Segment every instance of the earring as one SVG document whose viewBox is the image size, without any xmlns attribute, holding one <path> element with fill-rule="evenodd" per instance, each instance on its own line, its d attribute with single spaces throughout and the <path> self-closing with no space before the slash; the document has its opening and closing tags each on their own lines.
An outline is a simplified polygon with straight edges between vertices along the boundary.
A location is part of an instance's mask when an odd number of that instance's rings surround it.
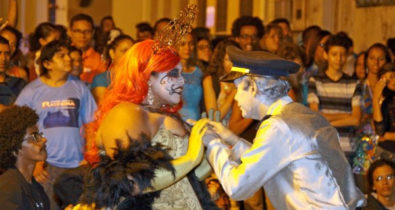
<svg viewBox="0 0 395 210">
<path fill-rule="evenodd" d="M 146 98 L 147 104 L 151 106 L 152 106 L 154 101 L 154 97 L 152 92 L 151 83 L 148 83 L 148 92 Z"/>
</svg>

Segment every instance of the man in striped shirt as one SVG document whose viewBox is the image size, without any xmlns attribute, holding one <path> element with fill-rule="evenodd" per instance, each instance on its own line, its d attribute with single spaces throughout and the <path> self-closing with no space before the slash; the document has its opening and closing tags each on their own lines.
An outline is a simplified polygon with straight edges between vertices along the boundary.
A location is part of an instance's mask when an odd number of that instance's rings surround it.
<svg viewBox="0 0 395 210">
<path fill-rule="evenodd" d="M 340 143 L 343 151 L 347 153 L 352 152 L 353 148 L 350 142 L 350 137 L 354 128 L 360 124 L 361 111 L 360 107 L 361 89 L 357 79 L 349 76 L 343 73 L 343 68 L 346 62 L 348 47 L 346 37 L 339 35 L 332 35 L 324 46 L 325 50 L 324 56 L 328 61 L 328 66 L 324 73 L 316 76 L 310 79 L 309 84 L 308 102 L 311 109 L 319 112 L 330 122 L 332 126 L 336 127 L 340 136 Z"/>
</svg>

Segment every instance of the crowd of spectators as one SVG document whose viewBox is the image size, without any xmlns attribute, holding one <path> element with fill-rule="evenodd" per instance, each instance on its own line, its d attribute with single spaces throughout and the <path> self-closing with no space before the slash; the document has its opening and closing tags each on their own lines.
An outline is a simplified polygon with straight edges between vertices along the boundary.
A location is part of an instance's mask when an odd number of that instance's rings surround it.
<svg viewBox="0 0 395 210">
<path fill-rule="evenodd" d="M 395 85 L 395 38 L 388 39 L 387 43 L 376 43 L 360 52 L 354 52 L 352 38 L 345 32 L 331 32 L 318 26 L 308 26 L 299 36 L 293 33 L 290 22 L 283 18 L 273 20 L 264 26 L 263 21 L 257 17 L 243 16 L 234 21 L 230 35 L 217 37 L 204 27 L 197 27 L 183 37 L 177 49 L 185 82 L 183 93 L 183 106 L 179 112 L 181 118 L 198 120 L 203 112 L 219 111 L 220 119 L 235 133 L 247 140 L 253 141 L 259 121 L 243 118 L 239 107 L 234 100 L 236 90 L 233 84 L 220 82 L 220 77 L 230 71 L 229 58 L 226 52 L 227 46 L 235 46 L 245 51 L 261 50 L 276 54 L 286 59 L 301 64 L 299 72 L 286 78 L 292 87 L 288 96 L 322 114 L 339 132 L 342 148 L 352 164 L 352 159 L 355 155 L 356 144 L 354 140 L 362 126 L 369 126 L 374 134 L 378 135 L 378 146 L 391 153 L 395 153 L 395 103 L 394 99 Z M 39 159 L 34 174 L 36 180 L 42 184 L 54 210 L 57 204 L 53 198 L 53 184 L 57 177 L 66 169 L 78 167 L 83 160 L 84 140 L 82 132 L 84 125 L 93 119 L 93 114 L 111 83 L 111 71 L 131 46 L 137 42 L 156 37 L 167 24 L 172 23 L 170 18 L 161 18 L 152 26 L 147 22 L 142 22 L 136 25 L 137 32 L 135 37 L 124 33 L 118 28 L 111 16 L 105 16 L 97 27 L 88 14 L 77 14 L 71 18 L 69 26 L 62 26 L 47 22 L 39 24 L 32 34 L 23 34 L 14 27 L 13 21 L 1 26 L 0 35 L 0 111 L 8 112 L 7 108 L 14 104 L 29 107 L 37 113 L 39 130 L 43 132 L 46 138 L 48 156 L 44 165 Z M 395 205 L 395 199 L 388 201 L 387 196 L 382 195 L 378 183 L 394 181 L 394 166 L 388 162 L 375 164 L 369 172 L 368 181 L 376 192 L 375 197 L 368 197 L 387 207 Z M 222 209 L 241 208 L 262 209 L 271 202 L 265 202 L 262 190 L 243 203 L 237 203 L 228 199 L 217 183 L 214 176 L 205 181 L 217 190 L 209 191 Z M 25 56 L 19 48 L 22 39 L 29 39 L 29 51 Z M 382 175 L 378 172 L 382 167 L 391 172 Z"/>
</svg>

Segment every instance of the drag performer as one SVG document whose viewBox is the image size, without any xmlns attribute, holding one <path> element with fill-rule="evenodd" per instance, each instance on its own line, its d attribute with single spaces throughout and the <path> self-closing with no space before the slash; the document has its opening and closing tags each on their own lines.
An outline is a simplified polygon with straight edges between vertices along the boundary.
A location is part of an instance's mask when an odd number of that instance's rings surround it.
<svg viewBox="0 0 395 210">
<path fill-rule="evenodd" d="M 243 117 L 262 120 L 252 144 L 240 138 L 220 124 L 204 119 L 198 122 L 205 121 L 208 128 L 203 139 L 207 149 L 206 155 L 227 194 L 232 198 L 238 200 L 246 199 L 263 186 L 270 200 L 276 209 L 352 209 L 364 203 L 363 194 L 355 187 L 351 169 L 340 147 L 337 131 L 322 116 L 298 103 L 294 103 L 287 95 L 289 84 L 284 80 L 279 79 L 279 76 L 286 76 L 297 71 L 300 66 L 292 62 L 282 59 L 275 55 L 264 52 L 244 52 L 233 47 L 228 47 L 227 52 L 233 64 L 232 71 L 223 77 L 222 81 L 233 81 L 237 87 L 237 92 L 235 98 L 241 108 Z"/>
<path fill-rule="evenodd" d="M 148 40 L 137 43 L 131 48 L 114 68 L 112 72 L 112 82 L 96 114 L 96 120 L 88 126 L 87 159 L 94 162 L 95 147 L 99 148 L 99 153 L 114 159 L 117 146 L 128 148 L 131 144 L 129 139 L 140 140 L 143 134 L 153 143 L 159 143 L 169 148 L 169 154 L 173 158 L 172 165 L 176 169 L 174 173 L 165 169 L 155 171 L 155 177 L 152 182 L 152 188 L 142 190 L 161 190 L 161 195 L 153 202 L 153 209 L 202 209 L 201 204 L 191 184 L 190 174 L 194 172 L 198 178 L 209 173 L 210 167 L 207 163 L 193 171 L 202 161 L 204 147 L 200 137 L 189 138 L 187 127 L 176 113 L 181 107 L 181 102 L 184 80 L 181 74 L 182 69 L 179 56 L 174 49 L 177 39 L 189 31 L 191 17 L 196 13 L 189 7 L 178 20 L 173 21 L 171 26 L 156 41 Z"/>
</svg>

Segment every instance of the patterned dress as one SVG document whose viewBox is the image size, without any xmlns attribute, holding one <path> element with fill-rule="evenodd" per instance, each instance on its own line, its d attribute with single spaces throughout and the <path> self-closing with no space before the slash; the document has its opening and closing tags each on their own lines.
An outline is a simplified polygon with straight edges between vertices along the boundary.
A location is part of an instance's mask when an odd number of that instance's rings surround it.
<svg viewBox="0 0 395 210">
<path fill-rule="evenodd" d="M 162 210 L 187 210 L 189 209 L 198 210 L 202 209 L 198 199 L 187 177 L 185 177 L 180 180 L 167 188 L 162 190 L 159 198 L 155 199 L 153 205 L 153 209 Z M 180 157 L 186 153 L 188 148 L 188 136 L 182 137 L 175 135 L 170 131 L 162 127 L 161 127 L 156 134 L 152 140 L 152 143 L 160 143 L 170 148 L 169 154 L 174 158 Z"/>
</svg>

